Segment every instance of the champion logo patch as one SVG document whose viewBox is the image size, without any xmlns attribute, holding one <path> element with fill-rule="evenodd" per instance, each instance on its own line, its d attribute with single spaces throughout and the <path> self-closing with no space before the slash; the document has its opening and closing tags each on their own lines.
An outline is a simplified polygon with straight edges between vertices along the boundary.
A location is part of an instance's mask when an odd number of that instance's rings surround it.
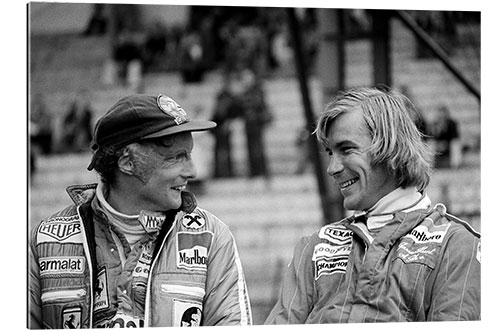
<svg viewBox="0 0 500 333">
<path fill-rule="evenodd" d="M 43 223 L 39 227 L 38 232 L 41 236 L 40 242 L 54 240 L 61 241 L 59 242 L 69 241 L 76 236 L 81 234 L 81 228 L 79 220 L 77 216 L 65 219 L 55 218 L 57 219 L 50 219 Z"/>
<path fill-rule="evenodd" d="M 316 245 L 314 250 L 312 259 L 314 263 L 315 275 L 316 280 L 320 277 L 324 275 L 331 275 L 337 273 L 345 273 L 347 267 L 348 259 L 351 249 L 351 244 L 346 245 L 332 246 L 331 244 L 321 243 Z"/>
<path fill-rule="evenodd" d="M 206 270 L 208 259 L 208 251 L 212 242 L 213 233 L 206 231 L 208 232 L 195 233 L 183 232 L 177 233 L 177 267 L 182 269 L 195 270 Z"/>
<path fill-rule="evenodd" d="M 204 217 L 198 214 L 193 213 L 191 214 L 187 214 L 183 217 L 182 221 L 182 225 L 186 228 L 191 229 L 199 229 L 205 226 L 206 222 Z"/>
<path fill-rule="evenodd" d="M 336 245 L 346 245 L 352 243 L 352 231 L 349 230 L 343 227 L 337 226 L 336 227 L 332 226 L 325 226 L 320 229 L 318 236 L 323 239 L 327 240 Z"/>
<path fill-rule="evenodd" d="M 46 275 L 63 274 L 81 274 L 84 272 L 85 264 L 85 258 L 81 256 L 76 256 L 72 257 L 47 257 L 39 259 L 40 275 L 42 276 Z"/>
</svg>

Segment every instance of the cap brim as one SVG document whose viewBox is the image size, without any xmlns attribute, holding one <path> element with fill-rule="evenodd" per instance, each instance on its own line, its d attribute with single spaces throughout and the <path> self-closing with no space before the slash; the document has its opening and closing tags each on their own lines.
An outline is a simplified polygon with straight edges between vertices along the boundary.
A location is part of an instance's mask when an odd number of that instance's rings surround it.
<svg viewBox="0 0 500 333">
<path fill-rule="evenodd" d="M 170 135 L 183 132 L 192 132 L 203 131 L 215 128 L 217 124 L 215 122 L 202 120 L 193 120 L 179 125 L 170 127 L 154 133 L 147 135 L 141 138 L 144 139 L 156 138 Z"/>
</svg>

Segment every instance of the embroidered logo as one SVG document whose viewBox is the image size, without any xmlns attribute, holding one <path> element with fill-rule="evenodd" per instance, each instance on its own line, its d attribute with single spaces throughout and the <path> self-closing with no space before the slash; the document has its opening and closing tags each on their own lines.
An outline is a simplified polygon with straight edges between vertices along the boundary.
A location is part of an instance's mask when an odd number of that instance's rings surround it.
<svg viewBox="0 0 500 333">
<path fill-rule="evenodd" d="M 67 218 L 56 218 L 50 219 L 40 225 L 38 232 L 41 237 L 39 240 L 40 242 L 54 240 L 54 239 L 61 242 L 65 241 L 68 242 L 75 236 L 81 234 L 80 221 L 78 220 L 78 216 L 74 216 Z"/>
<path fill-rule="evenodd" d="M 205 224 L 205 218 L 202 216 L 198 214 L 193 213 L 191 214 L 187 214 L 183 217 L 182 224 L 185 227 L 189 229 L 199 229 L 206 225 Z"/>
<path fill-rule="evenodd" d="M 82 256 L 77 256 L 71 257 L 47 257 L 39 259 L 40 275 L 42 276 L 52 274 L 81 274 L 84 272 L 85 262 L 85 258 Z"/>
<path fill-rule="evenodd" d="M 96 284 L 94 288 L 95 292 L 94 311 L 97 311 L 109 308 L 108 283 L 107 285 L 107 272 L 104 266 L 99 272 L 97 278 Z"/>
<path fill-rule="evenodd" d="M 323 239 L 325 239 L 336 245 L 344 245 L 348 244 L 352 242 L 352 231 L 349 230 L 343 227 L 337 226 L 325 226 L 320 229 L 318 236 Z"/>
<path fill-rule="evenodd" d="M 321 243 L 316 245 L 313 253 L 312 259 L 314 263 L 315 275 L 315 280 L 319 279 L 323 275 L 331 275 L 337 273 L 345 273 L 347 266 L 349 254 L 351 250 L 351 245 L 331 246 L 333 245 L 325 243 Z"/>
<path fill-rule="evenodd" d="M 156 212 L 152 212 L 144 211 L 145 210 L 141 211 L 139 217 L 139 221 L 148 233 L 156 231 L 159 231 L 162 225 L 166 218 L 164 214 Z"/>
<path fill-rule="evenodd" d="M 81 327 L 81 319 L 82 311 L 81 307 L 71 307 L 73 308 L 68 308 L 63 310 L 62 316 L 63 316 L 62 320 L 64 329 L 80 329 Z"/>
<path fill-rule="evenodd" d="M 174 299 L 173 316 L 174 320 L 173 327 L 195 327 L 200 326 L 202 318 L 202 307 L 201 303 L 186 300 Z"/>
<path fill-rule="evenodd" d="M 160 94 L 157 98 L 157 104 L 160 109 L 165 113 L 173 118 L 176 124 L 179 125 L 188 121 L 187 113 L 185 111 L 180 105 L 171 98 L 167 96 Z"/>
<path fill-rule="evenodd" d="M 206 266 L 208 261 L 208 250 L 211 244 L 214 233 L 208 232 L 195 233 L 187 232 L 179 232 L 177 235 L 177 267 L 179 268 L 191 270 L 206 270 Z"/>
<path fill-rule="evenodd" d="M 430 231 L 426 225 L 420 225 L 410 231 L 411 232 L 404 237 L 412 239 L 416 243 L 442 243 L 450 224 L 447 224 L 439 227 L 435 227 L 435 230 Z"/>
</svg>

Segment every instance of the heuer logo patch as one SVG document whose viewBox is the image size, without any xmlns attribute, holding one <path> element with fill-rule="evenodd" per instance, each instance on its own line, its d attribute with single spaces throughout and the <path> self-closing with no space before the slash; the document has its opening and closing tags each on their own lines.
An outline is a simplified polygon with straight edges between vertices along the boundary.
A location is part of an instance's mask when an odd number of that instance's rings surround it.
<svg viewBox="0 0 500 333">
<path fill-rule="evenodd" d="M 96 284 L 94 290 L 94 295 L 95 299 L 94 304 L 94 311 L 97 311 L 109 308 L 108 283 L 107 285 L 107 272 L 105 267 L 99 271 L 97 278 Z"/>
<path fill-rule="evenodd" d="M 81 321 L 82 309 L 79 307 L 71 307 L 73 308 L 68 308 L 63 310 L 62 316 L 63 316 L 62 320 L 64 329 L 78 329 L 82 328 L 81 325 Z"/>
<path fill-rule="evenodd" d="M 182 224 L 185 227 L 189 229 L 199 229 L 205 226 L 205 218 L 202 216 L 198 214 L 194 213 L 190 214 L 187 214 L 183 217 Z"/>
<path fill-rule="evenodd" d="M 336 245 L 346 245 L 352 242 L 352 231 L 339 226 L 335 227 L 333 226 L 325 226 L 320 229 L 318 236 L 323 239 L 325 239 Z"/>
<path fill-rule="evenodd" d="M 39 259 L 40 275 L 42 276 L 50 274 L 81 274 L 84 272 L 85 262 L 85 258 L 81 256 L 75 256 L 73 257 L 47 257 Z"/>
<path fill-rule="evenodd" d="M 439 227 L 435 227 L 436 230 L 430 231 L 427 226 L 423 225 L 418 226 L 412 230 L 404 237 L 412 239 L 416 243 L 442 243 L 450 224 L 447 224 Z"/>
<path fill-rule="evenodd" d="M 325 275 L 329 275 L 337 273 L 345 273 L 348 261 L 349 254 L 351 250 L 351 244 L 346 245 L 334 246 L 325 243 L 321 243 L 316 245 L 314 250 L 312 259 L 314 263 L 315 273 L 315 279 L 317 280 L 320 276 Z"/>
<path fill-rule="evenodd" d="M 41 236 L 39 240 L 41 242 L 46 241 L 55 240 L 63 242 L 65 241 L 67 242 L 72 240 L 73 236 L 79 235 L 81 233 L 81 229 L 79 220 L 77 216 L 67 218 L 58 218 L 50 219 L 40 225 L 38 231 Z"/>
<path fill-rule="evenodd" d="M 208 261 L 208 251 L 212 241 L 213 233 L 208 231 L 206 232 L 195 233 L 185 232 L 181 232 L 177 234 L 177 267 L 179 268 L 191 270 L 206 270 L 206 266 Z"/>
</svg>

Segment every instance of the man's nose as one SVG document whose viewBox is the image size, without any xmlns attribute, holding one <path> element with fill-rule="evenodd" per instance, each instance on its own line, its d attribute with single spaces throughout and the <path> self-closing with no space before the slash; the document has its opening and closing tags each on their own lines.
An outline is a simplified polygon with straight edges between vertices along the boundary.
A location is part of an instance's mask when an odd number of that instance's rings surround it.
<svg viewBox="0 0 500 333">
<path fill-rule="evenodd" d="M 182 172 L 182 176 L 186 178 L 196 178 L 197 174 L 197 171 L 193 161 L 190 157 L 189 159 L 188 159 L 184 162 L 184 166 Z"/>
<path fill-rule="evenodd" d="M 327 171 L 328 175 L 330 176 L 334 176 L 334 175 L 339 173 L 344 169 L 342 161 L 336 155 L 332 154 L 330 157 L 328 166 Z"/>
</svg>

